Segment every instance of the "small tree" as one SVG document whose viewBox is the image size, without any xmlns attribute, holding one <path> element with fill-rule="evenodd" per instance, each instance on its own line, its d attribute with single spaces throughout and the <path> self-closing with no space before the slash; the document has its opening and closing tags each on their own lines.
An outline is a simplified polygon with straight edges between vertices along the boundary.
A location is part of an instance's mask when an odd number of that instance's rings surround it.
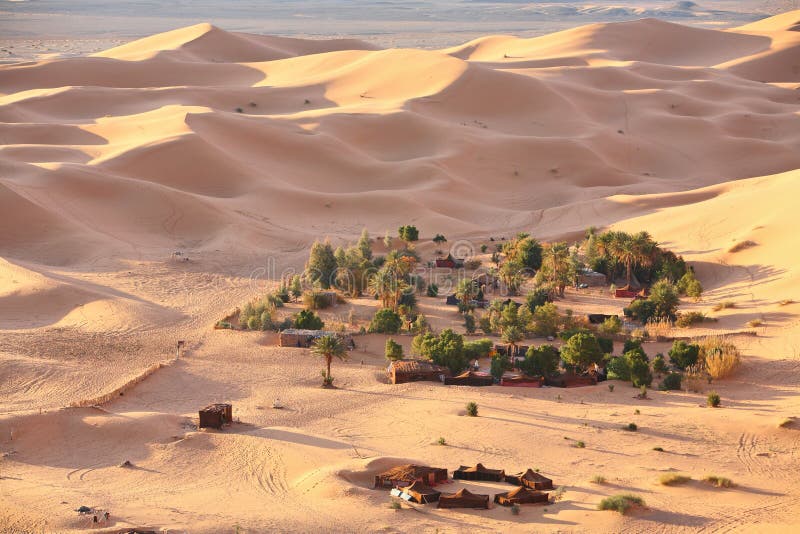
<svg viewBox="0 0 800 534">
<path fill-rule="evenodd" d="M 561 358 L 558 349 L 551 345 L 543 345 L 539 347 L 529 347 L 524 361 L 519 364 L 520 368 L 526 375 L 533 376 L 547 376 L 556 372 L 558 368 Z"/>
<path fill-rule="evenodd" d="M 466 406 L 466 412 L 468 416 L 473 417 L 477 417 L 478 415 L 478 407 L 477 403 L 473 402 L 469 402 Z"/>
<path fill-rule="evenodd" d="M 476 330 L 476 321 L 475 316 L 471 313 L 464 314 L 465 330 L 467 334 L 474 334 Z"/>
<path fill-rule="evenodd" d="M 426 293 L 428 297 L 437 297 L 439 289 L 437 284 L 433 283 L 432 283 L 427 286 L 427 290 Z"/>
<path fill-rule="evenodd" d="M 630 377 L 633 387 L 649 386 L 652 382 L 652 374 L 650 370 L 649 361 L 647 357 L 641 349 L 635 349 L 628 352 L 623 355 L 630 370 Z"/>
<path fill-rule="evenodd" d="M 676 318 L 676 313 L 680 301 L 678 292 L 675 286 L 667 280 L 660 280 L 651 286 L 650 294 L 647 300 L 653 304 L 653 316 L 658 318 L 667 319 L 673 322 Z"/>
<path fill-rule="evenodd" d="M 490 365 L 490 373 L 495 380 L 500 381 L 505 371 L 510 368 L 510 363 L 509 359 L 505 356 L 501 355 L 497 355 L 492 358 Z"/>
<path fill-rule="evenodd" d="M 374 333 L 397 334 L 400 330 L 402 326 L 402 319 L 398 313 L 389 308 L 382 308 L 376 312 L 371 321 L 369 327 L 369 332 Z"/>
<path fill-rule="evenodd" d="M 314 283 L 318 283 L 323 289 L 328 289 L 333 281 L 337 268 L 337 262 L 330 242 L 321 243 L 317 240 L 311 247 L 308 261 L 306 265 L 305 272 L 307 279 Z"/>
<path fill-rule="evenodd" d="M 320 330 L 324 327 L 324 322 L 311 310 L 307 310 L 303 309 L 294 316 L 294 327 L 299 329 Z"/>
<path fill-rule="evenodd" d="M 565 363 L 573 366 L 578 370 L 586 371 L 591 364 L 600 364 L 603 360 L 604 356 L 595 336 L 591 334 L 579 333 L 570 338 L 561 350 L 561 356 Z"/>
<path fill-rule="evenodd" d="M 698 360 L 700 347 L 695 344 L 689 344 L 683 340 L 675 340 L 672 347 L 668 353 L 671 363 L 677 368 L 683 370 L 696 364 Z"/>
<path fill-rule="evenodd" d="M 432 240 L 435 244 L 440 245 L 446 242 L 447 242 L 447 240 L 444 235 L 440 234 L 436 234 L 434 238 Z"/>
<path fill-rule="evenodd" d="M 556 336 L 560 320 L 557 308 L 551 301 L 536 308 L 533 314 L 533 331 L 536 335 L 543 336 Z"/>
<path fill-rule="evenodd" d="M 392 238 L 388 230 L 387 230 L 383 239 L 384 246 L 385 246 L 387 250 L 391 249 L 392 239 Z"/>
<path fill-rule="evenodd" d="M 604 322 L 598 327 L 598 331 L 604 334 L 612 335 L 616 334 L 620 332 L 622 328 L 622 323 L 618 316 L 612 315 L 604 320 Z"/>
<path fill-rule="evenodd" d="M 331 386 L 333 382 L 333 378 L 331 374 L 331 364 L 334 357 L 344 361 L 347 357 L 347 350 L 345 345 L 339 337 L 334 335 L 325 335 L 316 340 L 312 348 L 313 353 L 321 356 L 325 359 L 327 372 L 324 376 L 324 380 L 323 385 L 327 386 Z"/>
<path fill-rule="evenodd" d="M 408 245 L 418 240 L 419 236 L 419 232 L 416 226 L 410 225 L 406 225 L 399 227 L 398 232 L 399 237 L 403 241 Z"/>
<path fill-rule="evenodd" d="M 289 289 L 294 301 L 295 301 L 303 294 L 301 279 L 300 275 L 293 275 L 289 288 Z"/>
<path fill-rule="evenodd" d="M 357 247 L 362 258 L 367 261 L 371 260 L 373 255 L 371 247 L 371 239 L 368 232 L 366 228 L 364 228 L 357 244 Z"/>
<path fill-rule="evenodd" d="M 398 360 L 403 358 L 403 346 L 390 338 L 386 340 L 385 349 L 385 355 L 387 359 L 392 360 Z"/>
<path fill-rule="evenodd" d="M 658 353 L 655 357 L 652 363 L 653 372 L 660 375 L 666 372 L 667 368 L 663 354 Z"/>
</svg>

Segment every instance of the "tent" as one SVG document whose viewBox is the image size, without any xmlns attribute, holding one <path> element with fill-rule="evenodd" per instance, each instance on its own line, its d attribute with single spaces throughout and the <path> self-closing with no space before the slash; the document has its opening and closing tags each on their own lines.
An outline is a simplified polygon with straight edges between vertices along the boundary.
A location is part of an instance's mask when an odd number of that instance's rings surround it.
<svg viewBox="0 0 800 534">
<path fill-rule="evenodd" d="M 461 466 L 453 472 L 453 478 L 456 479 L 480 481 L 501 481 L 505 478 L 505 474 L 504 470 L 498 470 L 485 468 L 482 464 L 479 463 L 473 467 Z"/>
<path fill-rule="evenodd" d="M 212 428 L 221 429 L 223 425 L 232 423 L 232 404 L 213 404 L 199 410 L 199 428 Z"/>
<path fill-rule="evenodd" d="M 600 314 L 587 314 L 587 318 L 590 324 L 601 324 L 612 317 L 618 317 L 618 315 Z"/>
<path fill-rule="evenodd" d="M 503 376 L 500 383 L 501 386 L 520 387 L 542 387 L 545 382 L 544 378 L 537 376 L 533 377 L 524 375 L 513 375 L 511 376 Z"/>
<path fill-rule="evenodd" d="M 456 385 L 479 386 L 489 386 L 493 385 L 494 381 L 492 376 L 486 373 L 471 371 L 467 371 L 454 377 L 444 377 L 444 385 Z"/>
<path fill-rule="evenodd" d="M 439 500 L 441 494 L 442 493 L 418 480 L 409 486 L 398 488 L 404 493 L 410 496 L 413 501 L 422 504 L 428 504 Z"/>
<path fill-rule="evenodd" d="M 536 472 L 529 468 L 524 472 L 505 476 L 505 481 L 512 484 L 538 490 L 553 489 L 553 485 L 552 480 Z"/>
<path fill-rule="evenodd" d="M 453 295 L 448 295 L 446 298 L 446 304 L 449 305 L 457 305 L 459 304 L 459 300 L 454 293 Z"/>
<path fill-rule="evenodd" d="M 448 478 L 447 469 L 409 464 L 398 466 L 375 476 L 375 488 L 406 486 L 412 485 L 416 481 L 420 481 L 430 486 L 447 481 Z"/>
<path fill-rule="evenodd" d="M 507 492 L 496 494 L 493 501 L 504 506 L 510 506 L 517 504 L 548 503 L 549 499 L 548 493 L 530 489 L 527 487 L 522 486 Z"/>
<path fill-rule="evenodd" d="M 439 498 L 438 508 L 489 508 L 490 495 L 473 494 L 466 489 L 462 489 L 453 494 L 442 493 Z"/>
<path fill-rule="evenodd" d="M 434 381 L 441 382 L 445 377 L 451 375 L 448 369 L 423 360 L 418 360 L 410 359 L 408 360 L 398 360 L 394 361 L 389 365 L 388 372 L 390 380 L 393 384 L 398 384 L 416 381 Z"/>
</svg>

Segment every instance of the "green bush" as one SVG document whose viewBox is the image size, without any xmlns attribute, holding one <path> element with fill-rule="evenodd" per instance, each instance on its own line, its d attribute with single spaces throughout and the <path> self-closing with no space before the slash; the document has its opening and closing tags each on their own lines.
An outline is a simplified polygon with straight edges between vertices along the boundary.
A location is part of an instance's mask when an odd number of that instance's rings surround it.
<svg viewBox="0 0 800 534">
<path fill-rule="evenodd" d="M 533 333 L 539 336 L 553 336 L 557 335 L 560 318 L 556 306 L 551 302 L 546 303 L 537 307 L 533 313 Z"/>
<path fill-rule="evenodd" d="M 215 327 L 219 329 L 231 329 L 233 328 L 231 323 L 227 321 L 217 321 L 217 323 L 215 323 Z"/>
<path fill-rule="evenodd" d="M 433 283 L 429 284 L 427 288 L 426 293 L 428 297 L 437 297 L 439 289 L 437 284 Z"/>
<path fill-rule="evenodd" d="M 732 480 L 728 478 L 720 476 L 714 475 L 706 475 L 703 480 L 708 483 L 717 487 L 729 488 L 735 485 Z"/>
<path fill-rule="evenodd" d="M 466 414 L 471 417 L 477 417 L 478 415 L 478 407 L 477 403 L 473 402 L 469 402 L 466 406 Z"/>
<path fill-rule="evenodd" d="M 604 354 L 613 354 L 613 339 L 601 336 L 597 336 L 597 341 L 600 347 Z"/>
<path fill-rule="evenodd" d="M 671 363 L 677 368 L 683 370 L 697 363 L 699 354 L 700 347 L 695 344 L 690 344 L 683 340 L 675 340 L 672 347 L 668 353 Z"/>
<path fill-rule="evenodd" d="M 499 355 L 492 358 L 490 366 L 490 373 L 495 379 L 499 381 L 506 370 L 508 370 L 511 368 L 511 364 L 508 358 L 501 355 Z"/>
<path fill-rule="evenodd" d="M 695 324 L 704 322 L 706 318 L 703 312 L 685 312 L 681 313 L 677 316 L 676 325 L 682 328 L 687 328 Z"/>
<path fill-rule="evenodd" d="M 570 338 L 568 342 L 563 347 L 561 351 L 561 357 L 566 364 L 574 366 L 577 370 L 586 370 L 592 363 L 601 363 L 604 356 L 595 336 L 591 334 L 587 334 L 579 333 Z"/>
<path fill-rule="evenodd" d="M 306 308 L 312 310 L 316 310 L 325 309 L 331 306 L 331 300 L 329 294 L 317 291 L 311 291 L 303 294 L 303 303 Z"/>
<path fill-rule="evenodd" d="M 558 369 L 561 357 L 557 348 L 551 345 L 543 345 L 538 347 L 530 347 L 525 356 L 525 360 L 519 363 L 520 368 L 527 376 L 548 376 L 554 374 Z"/>
<path fill-rule="evenodd" d="M 612 335 L 616 334 L 620 332 L 622 328 L 622 323 L 618 316 L 612 315 L 606 319 L 598 328 L 598 332 L 605 334 Z"/>
<path fill-rule="evenodd" d="M 534 313 L 538 307 L 543 305 L 550 301 L 550 288 L 546 287 L 537 287 L 526 296 L 526 305 L 530 312 Z"/>
<path fill-rule="evenodd" d="M 371 321 L 368 329 L 370 333 L 376 333 L 395 334 L 399 332 L 402 326 L 402 319 L 398 313 L 389 308 L 382 308 L 376 312 Z"/>
<path fill-rule="evenodd" d="M 630 372 L 630 379 L 634 387 L 649 386 L 652 382 L 652 375 L 647 357 L 642 349 L 634 349 L 623 354 Z"/>
<path fill-rule="evenodd" d="M 471 313 L 464 314 L 464 318 L 465 330 L 467 334 L 471 334 L 475 333 L 476 329 L 476 323 L 475 316 Z"/>
<path fill-rule="evenodd" d="M 652 362 L 652 368 L 654 372 L 660 375 L 666 372 L 667 368 L 663 354 L 659 353 L 658 352 Z"/>
<path fill-rule="evenodd" d="M 386 340 L 385 349 L 385 355 L 387 359 L 394 360 L 398 360 L 403 358 L 403 346 L 390 338 Z"/>
<path fill-rule="evenodd" d="M 660 476 L 659 481 L 660 485 L 672 486 L 684 484 L 690 481 L 692 477 L 677 473 L 666 473 Z"/>
<path fill-rule="evenodd" d="M 680 390 L 682 377 L 680 373 L 668 373 L 662 380 L 659 387 L 662 391 L 673 390 Z"/>
<path fill-rule="evenodd" d="M 630 381 L 631 378 L 630 371 L 627 360 L 622 357 L 612 357 L 607 361 L 606 368 L 608 379 L 614 379 L 624 381 Z"/>
<path fill-rule="evenodd" d="M 633 337 L 632 338 L 626 339 L 624 343 L 622 352 L 623 354 L 632 350 L 637 349 L 642 349 L 642 339 Z"/>
<path fill-rule="evenodd" d="M 643 498 L 630 494 L 619 494 L 605 498 L 599 503 L 598 508 L 600 510 L 612 510 L 624 515 L 634 506 L 644 506 L 645 504 Z"/>
<path fill-rule="evenodd" d="M 638 431 L 638 426 L 634 423 L 629 423 L 629 424 L 623 427 L 623 429 L 629 431 L 633 432 Z"/>
<path fill-rule="evenodd" d="M 464 353 L 467 358 L 471 360 L 488 356 L 493 346 L 492 340 L 486 338 L 464 343 Z"/>
<path fill-rule="evenodd" d="M 324 323 L 312 310 L 302 310 L 294 316 L 294 327 L 299 329 L 320 330 L 324 327 Z"/>
<path fill-rule="evenodd" d="M 412 349 L 414 353 L 424 357 L 430 358 L 434 363 L 447 367 L 453 375 L 461 372 L 466 368 L 468 361 L 464 348 L 463 336 L 457 334 L 451 329 L 445 329 L 437 336 L 429 332 L 415 336 L 412 342 Z"/>
<path fill-rule="evenodd" d="M 719 407 L 721 404 L 721 397 L 716 392 L 712 392 L 708 394 L 707 398 L 707 402 L 708 406 L 713 407 Z"/>
</svg>

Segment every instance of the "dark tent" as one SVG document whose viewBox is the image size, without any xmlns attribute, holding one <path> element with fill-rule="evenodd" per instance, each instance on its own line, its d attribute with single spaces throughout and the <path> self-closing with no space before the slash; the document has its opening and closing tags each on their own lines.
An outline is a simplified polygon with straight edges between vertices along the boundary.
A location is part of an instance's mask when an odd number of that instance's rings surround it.
<svg viewBox="0 0 800 534">
<path fill-rule="evenodd" d="M 199 428 L 212 428 L 221 429 L 223 425 L 232 423 L 232 408 L 231 404 L 213 404 L 199 410 Z"/>
<path fill-rule="evenodd" d="M 587 314 L 587 318 L 590 324 L 601 324 L 611 317 L 618 317 L 617 315 L 595 314 Z"/>
<path fill-rule="evenodd" d="M 509 483 L 529 488 L 538 490 L 553 489 L 553 485 L 552 480 L 530 469 L 528 469 L 524 472 L 505 476 L 505 481 Z"/>
<path fill-rule="evenodd" d="M 453 295 L 448 295 L 446 298 L 446 304 L 449 305 L 457 305 L 459 304 L 459 300 L 454 293 Z"/>
<path fill-rule="evenodd" d="M 378 488 L 386 487 L 391 488 L 401 486 L 407 486 L 411 485 L 416 481 L 420 481 L 430 486 L 447 481 L 448 478 L 447 469 L 415 465 L 401 465 L 375 476 L 375 487 Z"/>
<path fill-rule="evenodd" d="M 413 501 L 422 504 L 427 504 L 438 501 L 441 493 L 433 488 L 419 481 L 416 481 L 409 486 L 398 488 L 403 492 L 411 496 Z"/>
<path fill-rule="evenodd" d="M 549 499 L 548 493 L 530 489 L 526 487 L 522 486 L 513 490 L 495 495 L 494 500 L 497 503 L 503 506 L 510 506 L 517 504 L 548 503 Z"/>
<path fill-rule="evenodd" d="M 461 466 L 453 472 L 453 478 L 456 479 L 480 481 L 503 481 L 505 474 L 504 470 L 487 469 L 481 464 L 479 463 L 473 467 Z"/>
<path fill-rule="evenodd" d="M 455 385 L 478 386 L 489 386 L 493 385 L 494 381 L 492 376 L 486 373 L 471 371 L 467 371 L 454 377 L 444 377 L 444 385 Z"/>
<path fill-rule="evenodd" d="M 473 494 L 466 489 L 462 489 L 454 493 L 450 494 L 442 493 L 439 498 L 438 504 L 438 508 L 489 508 L 490 495 Z"/>
</svg>

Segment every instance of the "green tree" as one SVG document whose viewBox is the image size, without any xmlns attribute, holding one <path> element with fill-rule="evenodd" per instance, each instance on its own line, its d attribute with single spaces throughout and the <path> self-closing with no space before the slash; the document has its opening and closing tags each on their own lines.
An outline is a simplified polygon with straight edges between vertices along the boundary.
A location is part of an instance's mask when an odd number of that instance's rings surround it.
<svg viewBox="0 0 800 534">
<path fill-rule="evenodd" d="M 477 298 L 479 290 L 476 283 L 475 283 L 470 279 L 462 279 L 458 284 L 455 291 L 455 294 L 460 303 L 460 309 L 466 311 L 470 310 L 474 307 L 471 302 Z"/>
<path fill-rule="evenodd" d="M 299 275 L 294 275 L 291 280 L 290 284 L 289 289 L 294 300 L 295 301 L 303 294 L 301 278 Z"/>
<path fill-rule="evenodd" d="M 593 364 L 598 364 L 603 361 L 604 355 L 594 335 L 583 333 L 578 333 L 570 338 L 563 347 L 561 352 L 561 356 L 565 363 L 574 367 L 578 370 L 585 371 Z"/>
<path fill-rule="evenodd" d="M 309 258 L 305 268 L 306 278 L 312 283 L 318 283 L 323 289 L 328 289 L 333 281 L 337 267 L 337 263 L 332 246 L 328 241 L 322 243 L 315 241 L 311 248 Z"/>
<path fill-rule="evenodd" d="M 307 310 L 303 309 L 294 316 L 294 327 L 299 329 L 320 330 L 324 327 L 324 322 L 311 310 Z"/>
<path fill-rule="evenodd" d="M 676 318 L 676 314 L 680 301 L 677 289 L 674 284 L 666 280 L 660 280 L 651 287 L 649 296 L 647 300 L 653 304 L 653 316 L 659 318 L 667 319 L 673 322 Z"/>
<path fill-rule="evenodd" d="M 634 387 L 649 386 L 652 382 L 652 374 L 650 370 L 649 361 L 647 357 L 641 349 L 634 349 L 624 354 L 623 357 L 626 361 L 628 367 L 630 371 L 630 379 Z"/>
<path fill-rule="evenodd" d="M 464 313 L 465 330 L 467 334 L 471 334 L 475 333 L 476 329 L 476 321 L 475 316 L 471 313 Z"/>
<path fill-rule="evenodd" d="M 533 314 L 533 333 L 539 336 L 554 336 L 557 334 L 560 321 L 558 311 L 554 303 L 549 302 L 536 308 Z"/>
<path fill-rule="evenodd" d="M 700 349 L 699 345 L 694 344 L 690 344 L 683 340 L 675 340 L 668 353 L 672 365 L 679 369 L 684 370 L 689 367 L 695 365 L 698 361 Z"/>
<path fill-rule="evenodd" d="M 331 373 L 331 365 L 334 357 L 344 361 L 347 357 L 347 350 L 345 345 L 339 337 L 334 335 L 326 335 L 317 338 L 312 348 L 312 352 L 323 357 L 326 363 L 327 372 L 324 378 L 324 384 L 330 386 L 333 381 Z"/>
<path fill-rule="evenodd" d="M 543 251 L 541 268 L 537 274 L 537 282 L 542 283 L 546 283 L 555 288 L 559 296 L 564 296 L 566 286 L 571 284 L 575 278 L 575 271 L 568 245 L 564 242 L 556 242 L 546 246 Z"/>
<path fill-rule="evenodd" d="M 393 339 L 389 338 L 386 342 L 385 347 L 385 355 L 387 359 L 392 360 L 398 360 L 403 358 L 403 347 Z"/>
<path fill-rule="evenodd" d="M 371 239 L 367 229 L 364 228 L 357 243 L 357 247 L 359 251 L 362 258 L 368 261 L 372 260 L 373 255 L 372 250 L 371 243 Z"/>
<path fill-rule="evenodd" d="M 558 369 L 561 358 L 558 349 L 551 345 L 543 345 L 539 347 L 530 347 L 526 354 L 525 360 L 519 364 L 521 370 L 528 376 L 548 376 L 554 374 Z"/>
<path fill-rule="evenodd" d="M 448 241 L 447 240 L 442 234 L 436 234 L 434 238 L 432 240 L 435 244 L 440 245 Z"/>
<path fill-rule="evenodd" d="M 416 226 L 410 225 L 406 225 L 399 227 L 398 232 L 399 237 L 403 241 L 409 246 L 414 242 L 418 240 L 419 236 L 418 230 Z"/>
<path fill-rule="evenodd" d="M 622 330 L 622 325 L 621 321 L 618 316 L 612 315 L 604 320 L 604 322 L 598 327 L 598 331 L 604 334 L 613 335 L 618 333 Z"/>
<path fill-rule="evenodd" d="M 445 329 L 440 333 L 438 337 L 429 334 L 422 340 L 423 352 L 431 358 L 434 363 L 447 367 L 453 374 L 457 374 L 463 371 L 467 367 L 468 360 L 464 350 L 463 336 L 456 334 L 452 329 Z"/>
<path fill-rule="evenodd" d="M 369 332 L 376 333 L 395 334 L 399 332 L 402 326 L 402 319 L 398 313 L 389 308 L 384 308 L 377 311 L 370 322 L 369 328 Z"/>
<path fill-rule="evenodd" d="M 695 276 L 693 269 L 690 269 L 677 281 L 676 288 L 681 295 L 685 295 L 697 301 L 701 298 L 703 290 L 702 286 Z"/>
</svg>

